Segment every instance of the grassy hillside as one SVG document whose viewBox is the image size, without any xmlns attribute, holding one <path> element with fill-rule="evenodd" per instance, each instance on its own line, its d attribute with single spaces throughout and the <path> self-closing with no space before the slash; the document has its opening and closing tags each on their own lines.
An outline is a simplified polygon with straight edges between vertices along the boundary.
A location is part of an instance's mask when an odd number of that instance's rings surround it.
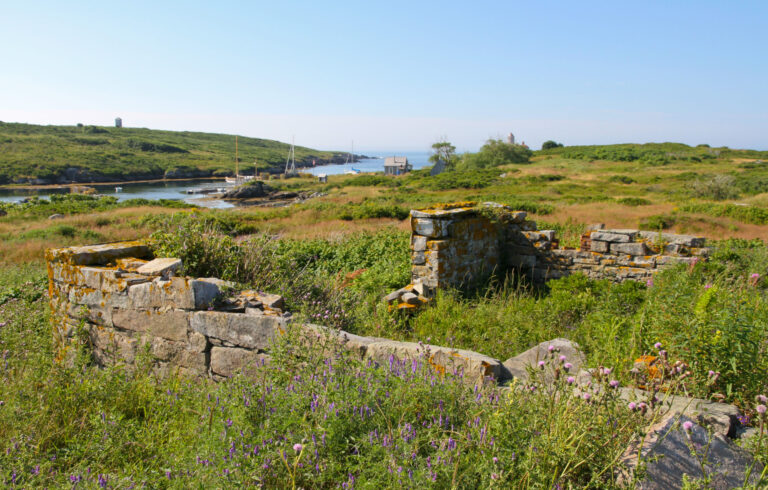
<svg viewBox="0 0 768 490">
<path fill-rule="evenodd" d="M 170 177 L 175 178 L 233 174 L 235 167 L 235 136 L 209 133 L 164 131 L 139 128 L 122 128 L 91 126 L 45 126 L 0 122 L 0 184 L 17 183 L 56 183 L 68 181 L 86 182 Z M 276 170 L 284 166 L 290 145 L 273 140 L 238 137 L 241 170 L 252 173 L 254 160 L 258 159 L 260 170 Z M 319 162 L 342 161 L 347 154 L 315 150 L 296 146 L 296 162 L 309 164 L 314 159 Z"/>
</svg>

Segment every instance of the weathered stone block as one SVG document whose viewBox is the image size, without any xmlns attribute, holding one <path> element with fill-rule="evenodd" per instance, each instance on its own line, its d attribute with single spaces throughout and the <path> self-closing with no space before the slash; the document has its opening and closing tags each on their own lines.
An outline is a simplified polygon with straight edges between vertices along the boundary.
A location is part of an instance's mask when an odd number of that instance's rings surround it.
<svg viewBox="0 0 768 490">
<path fill-rule="evenodd" d="M 651 231 L 639 231 L 638 234 L 644 239 L 653 242 L 657 242 L 660 240 L 669 244 L 674 244 L 689 247 L 702 247 L 705 245 L 706 239 L 702 237 L 690 235 L 682 235 L 666 233 L 662 233 Z"/>
<path fill-rule="evenodd" d="M 139 345 L 139 341 L 128 334 L 121 333 L 109 328 L 98 326 L 92 326 L 89 330 L 89 334 L 93 349 L 93 353 L 94 359 L 99 365 L 104 366 L 119 362 L 124 362 L 127 364 L 133 364 L 135 360 L 137 349 Z"/>
<path fill-rule="evenodd" d="M 616 253 L 621 253 L 634 256 L 644 256 L 649 254 L 650 252 L 647 246 L 644 242 L 633 242 L 629 243 L 611 243 L 610 248 L 611 252 Z"/>
<path fill-rule="evenodd" d="M 595 231 L 590 234 L 590 239 L 593 241 L 602 241 L 616 243 L 626 243 L 632 241 L 633 239 L 630 234 L 618 233 L 606 230 L 607 231 Z"/>
<path fill-rule="evenodd" d="M 145 309 L 167 307 L 186 309 L 204 309 L 214 302 L 215 298 L 219 295 L 219 287 L 214 283 L 209 281 L 179 277 L 172 277 L 167 280 L 157 279 L 151 282 L 131 286 L 128 291 L 128 297 L 134 308 L 141 308 Z"/>
<path fill-rule="evenodd" d="M 522 353 L 503 362 L 506 376 L 520 379 L 526 382 L 529 378 L 529 368 L 539 369 L 538 364 L 540 360 L 549 363 L 549 369 L 545 370 L 551 381 L 554 366 L 560 366 L 567 362 L 572 365 L 570 373 L 577 373 L 585 363 L 586 359 L 578 344 L 562 337 L 541 343 Z M 562 354 L 567 359 L 562 363 L 558 360 Z"/>
<path fill-rule="evenodd" d="M 411 240 L 412 250 L 415 252 L 422 252 L 426 250 L 427 246 L 427 237 L 418 235 L 413 235 Z"/>
<path fill-rule="evenodd" d="M 539 232 L 542 236 L 542 237 L 548 241 L 554 241 L 556 237 L 556 231 L 554 230 L 544 230 Z"/>
<path fill-rule="evenodd" d="M 412 228 L 414 233 L 420 235 L 431 238 L 441 238 L 449 236 L 449 231 L 452 221 L 447 219 L 436 219 L 414 218 L 412 220 Z"/>
<path fill-rule="evenodd" d="M 181 259 L 175 258 L 156 258 L 142 265 L 135 270 L 139 274 L 153 276 L 161 276 L 168 277 L 181 269 L 182 265 Z"/>
<path fill-rule="evenodd" d="M 214 347 L 211 349 L 210 362 L 211 371 L 216 374 L 227 377 L 237 374 L 241 372 L 246 375 L 252 375 L 269 360 L 269 356 L 265 354 L 252 350 L 233 347 Z"/>
<path fill-rule="evenodd" d="M 419 252 L 414 251 L 412 254 L 412 264 L 415 265 L 424 265 L 426 261 L 424 251 L 417 251 Z"/>
<path fill-rule="evenodd" d="M 131 309 L 112 309 L 112 322 L 115 326 L 123 329 L 146 333 L 158 337 L 175 341 L 183 341 L 187 339 L 187 334 L 189 329 L 191 312 L 180 310 L 165 310 Z"/>
<path fill-rule="evenodd" d="M 444 347 L 405 342 L 391 341 L 390 340 L 368 343 L 366 357 L 370 358 L 382 365 L 387 366 L 391 356 L 397 361 L 421 359 L 428 364 L 440 374 L 451 374 L 463 372 L 465 378 L 474 382 L 482 380 L 485 376 L 491 376 L 497 379 L 501 376 L 501 362 L 484 355 L 470 351 L 452 349 Z"/>
<path fill-rule="evenodd" d="M 609 242 L 602 241 L 596 240 L 591 240 L 590 249 L 591 251 L 599 253 L 609 253 Z"/>
<path fill-rule="evenodd" d="M 50 262 L 61 262 L 74 265 L 105 265 L 118 259 L 131 257 L 142 258 L 150 256 L 151 252 L 148 246 L 141 242 L 133 241 L 108 244 L 77 247 L 71 247 L 59 249 L 51 249 L 46 252 L 46 259 Z"/>
<path fill-rule="evenodd" d="M 270 342 L 277 334 L 283 330 L 286 324 L 286 320 L 276 316 L 260 316 L 212 311 L 198 311 L 191 318 L 191 329 L 210 338 L 220 339 L 234 345 L 250 349 L 265 349 L 269 347 Z"/>
<path fill-rule="evenodd" d="M 636 442 L 623 454 L 622 465 L 628 469 L 619 480 L 619 484 L 623 486 L 632 482 L 632 473 L 636 468 L 641 454 L 644 462 L 644 479 L 636 483 L 635 488 L 643 490 L 664 490 L 682 487 L 684 475 L 694 480 L 709 478 L 708 487 L 718 489 L 741 488 L 746 484 L 750 488 L 758 484 L 763 467 L 749 452 L 732 444 L 723 437 L 709 434 L 705 429 L 686 416 L 676 416 L 672 415 L 663 419 L 648 430 L 648 435 L 641 440 L 642 446 Z M 692 454 L 691 447 L 706 448 L 705 456 Z M 686 432 L 682 426 L 687 422 L 691 424 L 690 431 Z M 749 479 L 745 481 L 749 471 Z"/>
</svg>

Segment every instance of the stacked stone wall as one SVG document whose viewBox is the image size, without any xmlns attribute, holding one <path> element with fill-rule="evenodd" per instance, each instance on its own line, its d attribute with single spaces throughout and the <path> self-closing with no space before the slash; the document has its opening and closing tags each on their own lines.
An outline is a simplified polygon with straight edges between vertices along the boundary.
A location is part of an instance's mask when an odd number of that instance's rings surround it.
<svg viewBox="0 0 768 490">
<path fill-rule="evenodd" d="M 280 296 L 260 292 L 235 290 L 232 284 L 219 279 L 182 277 L 175 275 L 181 268 L 181 259 L 154 258 L 148 245 L 138 241 L 104 245 L 48 250 L 47 259 L 54 340 L 59 361 L 68 362 L 80 347 L 86 346 L 94 362 L 101 366 L 123 364 L 132 367 L 146 359 L 160 376 L 176 375 L 222 379 L 238 373 L 255 374 L 259 367 L 270 361 L 270 350 L 276 337 L 292 329 L 300 347 L 312 344 L 349 349 L 355 356 L 386 365 L 392 362 L 408 362 L 417 358 L 424 359 L 440 374 L 460 374 L 475 383 L 488 379 L 503 380 L 505 376 L 502 362 L 481 354 L 452 348 L 361 336 L 316 325 L 295 323 Z"/>
<path fill-rule="evenodd" d="M 167 374 L 172 371 L 183 375 L 225 377 L 246 366 L 266 362 L 270 340 L 290 321 L 290 315 L 282 311 L 282 297 L 250 291 L 233 292 L 230 284 L 215 278 L 178 277 L 172 274 L 182 265 L 179 259 L 153 259 L 149 246 L 136 242 L 51 250 L 47 255 L 54 340 L 60 360 L 70 359 L 78 345 L 89 345 L 94 361 L 102 366 L 116 363 L 135 364 L 145 354 L 157 372 Z"/>
<path fill-rule="evenodd" d="M 386 297 L 386 301 L 400 308 L 414 308 L 427 300 L 437 289 L 447 287 L 466 288 L 494 273 L 504 273 L 515 268 L 536 284 L 580 272 L 593 279 L 607 279 L 618 282 L 626 280 L 647 281 L 660 269 L 680 263 L 691 264 L 710 253 L 702 237 L 622 229 L 610 230 L 596 224 L 581 239 L 580 249 L 561 248 L 554 230 L 538 230 L 536 222 L 527 219 L 527 214 L 495 203 L 459 203 L 411 212 L 412 283 Z"/>
</svg>

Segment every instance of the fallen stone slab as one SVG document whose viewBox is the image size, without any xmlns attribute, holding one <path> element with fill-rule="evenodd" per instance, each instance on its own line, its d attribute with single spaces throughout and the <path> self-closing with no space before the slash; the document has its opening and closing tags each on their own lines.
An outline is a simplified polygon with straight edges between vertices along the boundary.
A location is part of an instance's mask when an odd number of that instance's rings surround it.
<svg viewBox="0 0 768 490">
<path fill-rule="evenodd" d="M 703 424 L 712 428 L 715 433 L 725 437 L 735 437 L 739 425 L 738 418 L 741 414 L 740 410 L 733 405 L 679 395 L 667 395 L 660 393 L 656 396 L 661 399 L 661 407 L 662 413 L 684 415 Z M 643 401 L 649 399 L 650 393 L 640 389 L 628 387 L 620 387 L 619 392 L 620 397 L 628 401 Z"/>
<path fill-rule="evenodd" d="M 139 241 L 132 241 L 130 242 L 121 242 L 108 244 L 56 249 L 49 249 L 46 253 L 46 259 L 50 262 L 63 262 L 75 265 L 105 265 L 118 259 L 133 257 L 134 258 L 145 258 L 151 256 L 151 252 L 148 245 Z"/>
<path fill-rule="evenodd" d="M 516 378 L 524 382 L 529 380 L 529 368 L 538 369 L 538 365 L 539 361 L 543 361 L 553 364 L 561 364 L 559 359 L 561 355 L 566 357 L 562 364 L 569 363 L 573 366 L 568 370 L 573 373 L 579 372 L 586 361 L 586 359 L 578 344 L 567 339 L 561 338 L 557 338 L 552 340 L 543 342 L 528 350 L 503 362 L 503 365 L 505 378 Z M 551 378 L 551 373 L 547 372 Z"/>
<path fill-rule="evenodd" d="M 233 347 L 218 347 L 214 346 L 211 350 L 210 356 L 210 368 L 213 373 L 222 376 L 229 377 L 241 372 L 246 375 L 252 375 L 269 360 L 269 356 L 265 354 L 252 350 Z"/>
<path fill-rule="evenodd" d="M 602 231 L 595 231 L 590 234 L 590 239 L 594 240 L 617 243 L 627 243 L 632 241 L 634 237 L 629 234 L 619 233 L 612 232 L 608 230 Z"/>
<path fill-rule="evenodd" d="M 633 476 L 641 457 L 644 463 L 643 479 L 633 487 L 640 490 L 662 490 L 682 488 L 684 474 L 691 479 L 701 479 L 709 476 L 711 480 L 707 488 L 722 489 L 741 488 L 751 467 L 747 483 L 751 485 L 757 485 L 763 466 L 753 458 L 750 453 L 734 445 L 720 435 L 710 435 L 707 430 L 686 416 L 668 416 L 650 428 L 642 446 L 638 442 L 628 448 L 621 461 L 627 468 L 620 476 L 619 483 L 625 485 L 632 485 Z M 683 428 L 686 423 L 690 424 L 690 430 Z"/>
<path fill-rule="evenodd" d="M 367 346 L 366 357 L 386 366 L 389 362 L 390 356 L 399 361 L 406 360 L 413 360 L 423 358 L 434 369 L 441 374 L 457 374 L 462 371 L 465 378 L 473 382 L 478 382 L 489 376 L 498 380 L 502 375 L 502 367 L 499 361 L 488 356 L 471 351 L 462 350 L 445 347 L 407 342 L 385 340 L 369 343 Z"/>
<path fill-rule="evenodd" d="M 689 235 L 683 235 L 666 233 L 662 233 L 650 231 L 639 231 L 638 234 L 644 239 L 653 242 L 659 241 L 660 238 L 662 242 L 673 245 L 678 245 L 690 247 L 704 247 L 706 240 L 704 237 Z"/>
<path fill-rule="evenodd" d="M 191 329 L 208 337 L 228 342 L 235 346 L 243 347 L 249 349 L 267 349 L 271 341 L 285 326 L 286 320 L 276 316 L 267 316 L 251 315 L 213 311 L 197 311 L 192 317 L 190 323 Z"/>
<path fill-rule="evenodd" d="M 174 274 L 180 270 L 182 266 L 182 262 L 181 259 L 175 258 L 156 258 L 142 265 L 135 270 L 139 274 L 151 276 L 159 276 L 168 277 Z"/>
</svg>

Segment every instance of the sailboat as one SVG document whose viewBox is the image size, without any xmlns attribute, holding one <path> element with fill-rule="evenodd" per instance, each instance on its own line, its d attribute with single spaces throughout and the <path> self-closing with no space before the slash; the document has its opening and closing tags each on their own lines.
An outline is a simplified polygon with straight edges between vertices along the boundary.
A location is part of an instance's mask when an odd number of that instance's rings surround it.
<svg viewBox="0 0 768 490">
<path fill-rule="evenodd" d="M 298 174 L 295 165 L 295 152 L 294 139 L 292 136 L 292 141 L 291 145 L 286 162 L 285 172 L 284 172 L 286 176 L 294 176 Z"/>
<path fill-rule="evenodd" d="M 235 177 L 225 177 L 225 181 L 230 184 L 240 185 L 248 181 L 253 180 L 255 176 L 247 176 L 239 174 L 239 167 L 238 144 L 238 138 L 236 134 L 235 141 L 235 145 L 236 153 L 235 157 L 236 167 L 236 173 Z"/>
<path fill-rule="evenodd" d="M 354 143 L 352 142 L 351 150 L 348 154 L 345 163 L 345 165 L 354 163 Z M 356 175 L 360 173 L 361 171 L 352 167 L 350 167 L 350 169 L 345 171 L 344 173 L 348 175 Z"/>
</svg>

